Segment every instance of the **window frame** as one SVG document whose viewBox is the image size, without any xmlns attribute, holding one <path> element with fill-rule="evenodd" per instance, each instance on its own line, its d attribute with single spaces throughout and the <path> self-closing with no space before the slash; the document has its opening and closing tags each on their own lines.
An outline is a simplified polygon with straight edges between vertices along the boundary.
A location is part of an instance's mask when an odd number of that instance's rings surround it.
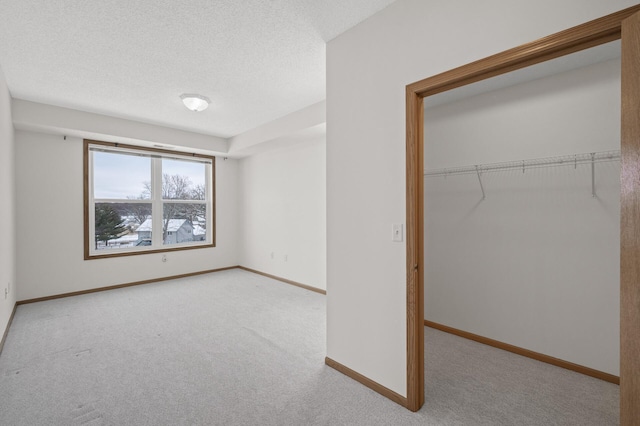
<svg viewBox="0 0 640 426">
<path fill-rule="evenodd" d="M 216 192 L 216 181 L 215 156 L 192 153 L 176 150 L 159 149 L 118 143 L 83 139 L 83 171 L 84 235 L 84 259 L 87 260 L 167 252 L 208 248 L 216 247 L 216 210 L 215 206 Z M 207 232 L 211 237 L 204 240 L 178 244 L 165 244 L 161 241 L 162 246 L 136 246 L 110 251 L 92 249 L 95 237 L 95 232 L 91 225 L 95 226 L 95 200 L 93 196 L 93 171 L 91 147 L 104 147 L 106 151 L 113 147 L 113 152 L 124 150 L 136 152 L 153 157 L 188 160 L 190 158 L 199 158 L 211 162 L 205 183 L 205 190 L 208 196 L 203 203 L 199 200 L 163 200 L 161 190 L 149 199 L 139 200 L 123 200 L 113 199 L 115 203 L 121 202 L 134 203 L 147 203 L 152 205 L 152 209 L 163 209 L 164 202 L 175 203 L 196 203 L 205 204 L 207 209 Z M 154 162 L 152 157 L 150 180 L 153 188 L 162 188 L 162 173 L 155 171 Z M 159 235 L 163 234 L 161 224 L 153 224 L 153 230 L 160 230 Z"/>
</svg>

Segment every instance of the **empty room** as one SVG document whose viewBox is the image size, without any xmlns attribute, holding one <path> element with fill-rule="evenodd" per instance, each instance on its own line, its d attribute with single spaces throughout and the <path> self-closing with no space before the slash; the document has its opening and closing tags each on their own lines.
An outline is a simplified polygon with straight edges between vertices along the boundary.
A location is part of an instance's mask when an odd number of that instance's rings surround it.
<svg viewBox="0 0 640 426">
<path fill-rule="evenodd" d="M 640 229 L 639 126 L 640 4 L 625 0 L 447 2 L 414 0 L 145 2 L 2 0 L 0 10 L 0 221 L 5 226 L 0 252 L 0 425 L 59 425 L 378 425 L 640 425 Z"/>
</svg>

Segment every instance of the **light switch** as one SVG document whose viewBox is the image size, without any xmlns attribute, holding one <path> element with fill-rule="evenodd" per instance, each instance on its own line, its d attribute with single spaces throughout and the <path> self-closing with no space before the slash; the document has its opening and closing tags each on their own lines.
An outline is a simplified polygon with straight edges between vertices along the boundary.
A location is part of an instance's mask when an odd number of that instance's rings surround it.
<svg viewBox="0 0 640 426">
<path fill-rule="evenodd" d="M 392 224 L 392 241 L 397 242 L 402 242 L 403 240 L 403 224 Z"/>
</svg>

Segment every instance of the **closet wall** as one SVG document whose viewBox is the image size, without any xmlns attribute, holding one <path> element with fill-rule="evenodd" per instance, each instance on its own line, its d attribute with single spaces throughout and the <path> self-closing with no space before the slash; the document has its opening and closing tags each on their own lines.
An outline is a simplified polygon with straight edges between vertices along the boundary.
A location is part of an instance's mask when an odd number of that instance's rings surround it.
<svg viewBox="0 0 640 426">
<path fill-rule="evenodd" d="M 585 164 L 506 170 L 482 173 L 482 180 L 486 196 L 484 200 L 476 174 L 450 175 L 446 177 L 425 177 L 425 319 L 616 375 L 619 371 L 619 161 L 595 164 L 595 183 L 596 197 L 592 197 L 591 164 Z M 425 110 L 425 168 L 432 169 L 614 150 L 619 150 L 620 126 L 620 60 L 611 60 L 586 67 L 431 108 Z"/>
</svg>

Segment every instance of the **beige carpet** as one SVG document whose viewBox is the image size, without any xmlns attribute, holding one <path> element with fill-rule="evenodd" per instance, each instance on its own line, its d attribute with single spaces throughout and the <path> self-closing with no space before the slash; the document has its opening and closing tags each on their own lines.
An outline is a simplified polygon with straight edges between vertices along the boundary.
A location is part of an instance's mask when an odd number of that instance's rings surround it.
<svg viewBox="0 0 640 426">
<path fill-rule="evenodd" d="M 510 425 L 614 425 L 618 423 L 618 386 L 525 358 L 435 330 L 425 328 L 427 400 L 421 412 L 412 413 L 324 365 L 325 347 L 325 296 L 240 270 L 232 270 L 201 276 L 19 306 L 0 359 L 0 425 Z"/>
</svg>

